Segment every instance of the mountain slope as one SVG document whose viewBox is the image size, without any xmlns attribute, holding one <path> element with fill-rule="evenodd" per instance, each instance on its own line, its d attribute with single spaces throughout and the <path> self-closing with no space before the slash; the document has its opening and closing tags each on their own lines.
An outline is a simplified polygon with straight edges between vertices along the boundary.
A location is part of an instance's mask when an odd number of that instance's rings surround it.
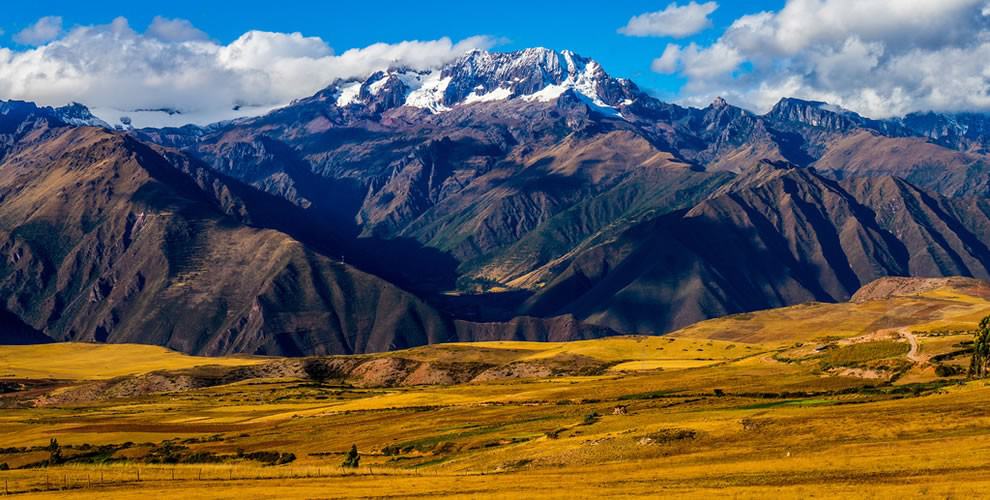
<svg viewBox="0 0 990 500">
<path fill-rule="evenodd" d="M 524 311 L 535 314 L 575 313 L 579 318 L 622 331 L 662 333 L 709 317 L 812 301 L 834 302 L 847 299 L 863 284 L 882 276 L 972 276 L 985 279 L 990 275 L 990 254 L 987 250 L 988 211 L 985 200 L 954 201 L 927 192 L 894 178 L 861 178 L 839 183 L 803 169 L 775 169 L 765 166 L 760 178 L 700 203 L 685 213 L 660 217 L 627 231 L 618 240 L 583 251 L 571 259 L 566 270 L 529 300 Z"/>
<path fill-rule="evenodd" d="M 453 340 L 566 340 L 614 334 L 606 328 L 584 326 L 570 318 L 522 318 L 506 323 L 473 323 L 451 319 L 412 294 L 354 266 L 328 257 L 362 250 L 334 227 L 309 226 L 302 207 L 224 176 L 184 153 L 143 143 L 130 136 L 93 127 L 71 126 L 47 109 L 26 105 L 23 112 L 0 120 L 12 132 L 0 168 L 0 309 L 8 343 L 51 339 L 158 344 L 189 353 L 216 355 L 242 352 L 291 355 L 374 352 Z"/>
<path fill-rule="evenodd" d="M 951 196 L 984 195 L 990 187 L 990 171 L 981 145 L 983 119 L 978 115 L 925 117 L 921 115 L 877 121 L 821 102 L 785 98 L 764 115 L 756 115 L 718 99 L 702 110 L 664 103 L 639 90 L 631 81 L 610 77 L 598 63 L 570 52 L 537 48 L 505 53 L 473 51 L 443 67 L 425 72 L 398 67 L 378 72 L 362 80 L 332 82 L 326 89 L 265 116 L 197 130 L 135 130 L 137 137 L 186 148 L 215 169 L 299 206 L 307 225 L 340 235 L 353 244 L 340 246 L 348 261 L 425 295 L 452 289 L 475 290 L 509 287 L 534 290 L 552 278 L 560 261 L 630 227 L 641 219 L 694 206 L 732 177 L 765 160 L 815 168 L 833 178 L 900 176 L 923 188 Z M 380 265 L 398 255 L 415 264 L 398 268 Z"/>
<path fill-rule="evenodd" d="M 987 275 L 988 221 L 984 196 L 990 186 L 983 116 L 917 115 L 878 121 L 820 102 L 786 98 L 761 116 L 717 99 L 702 110 L 663 103 L 623 79 L 612 78 L 594 61 L 563 50 L 532 49 L 506 53 L 472 52 L 432 72 L 390 67 L 361 80 L 333 82 L 324 90 L 260 117 L 200 128 L 132 130 L 124 147 L 142 150 L 142 170 L 162 162 L 157 181 L 168 171 L 167 188 L 121 185 L 116 169 L 97 179 L 59 172 L 45 185 L 30 184 L 27 173 L 9 182 L 31 185 L 30 195 L 42 199 L 72 183 L 96 182 L 95 192 L 74 189 L 43 221 L 62 220 L 70 229 L 35 224 L 35 205 L 11 203 L 8 228 L 19 236 L 66 232 L 72 242 L 91 237 L 98 246 L 75 261 L 106 272 L 110 236 L 88 236 L 102 224 L 131 216 L 100 205 L 107 192 L 131 192 L 135 201 L 187 207 L 177 222 L 163 225 L 157 240 L 178 242 L 144 265 L 177 269 L 155 278 L 160 291 L 184 286 L 174 311 L 192 308 L 206 327 L 180 348 L 193 351 L 360 352 L 449 339 L 583 337 L 610 333 L 575 322 L 575 318 L 623 331 L 662 332 L 708 317 L 811 300 L 842 301 L 868 280 L 887 275 Z M 43 279 L 7 306 L 37 328 L 57 322 L 56 337 L 107 336 L 126 320 L 130 332 L 142 321 L 111 310 L 84 310 L 71 291 L 58 296 Z M 43 164 L 56 153 L 40 149 L 17 161 L 17 144 L 54 144 L 64 128 L 87 116 L 81 109 L 19 111 L 30 124 L 0 131 L 6 161 Z M 60 266 L 68 251 L 32 235 L 37 252 Z M 259 270 L 257 275 L 223 277 L 229 263 Z M 149 333 L 156 343 L 171 342 L 175 325 Z M 562 318 L 479 324 L 464 321 L 506 321 L 520 314 Z M 91 164 L 118 149 L 83 152 Z M 338 294 L 355 296 L 356 303 L 340 302 Z M 89 275 L 72 279 L 93 285 Z"/>
<path fill-rule="evenodd" d="M 435 311 L 411 295 L 375 277 L 318 255 L 283 233 L 241 226 L 222 212 L 195 184 L 151 149 L 129 138 L 91 128 L 73 128 L 8 156 L 0 167 L 0 194 L 4 201 L 0 216 L 4 258 L 0 279 L 7 309 L 56 339 L 153 343 L 192 353 L 360 352 L 386 349 L 393 345 L 414 345 L 446 339 L 451 325 Z"/>
</svg>

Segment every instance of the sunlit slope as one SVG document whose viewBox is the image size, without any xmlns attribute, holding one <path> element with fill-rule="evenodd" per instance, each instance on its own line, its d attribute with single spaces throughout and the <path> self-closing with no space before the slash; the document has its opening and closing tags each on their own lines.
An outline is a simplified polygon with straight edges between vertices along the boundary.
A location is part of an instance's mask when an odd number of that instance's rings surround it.
<svg viewBox="0 0 990 500">
<path fill-rule="evenodd" d="M 240 366 L 262 363 L 265 359 L 241 357 L 201 357 L 185 355 L 159 346 L 127 344 L 54 343 L 25 346 L 0 346 L 0 378 L 45 378 L 74 380 L 95 379 L 106 379 L 126 375 L 135 375 L 160 370 L 177 370 L 209 365 Z"/>
<path fill-rule="evenodd" d="M 471 361 L 498 364 L 518 362 L 533 363 L 548 361 L 581 358 L 608 365 L 610 371 L 692 368 L 742 358 L 766 350 L 761 345 L 702 339 L 638 336 L 625 336 L 570 342 L 522 342 L 510 341 L 440 344 L 378 355 L 382 357 L 400 357 L 426 361 Z"/>
<path fill-rule="evenodd" d="M 861 301 L 834 304 L 812 303 L 736 315 L 700 322 L 670 334 L 674 338 L 708 339 L 781 346 L 801 342 L 810 342 L 864 335 L 883 329 L 909 328 L 919 332 L 942 329 L 955 330 L 972 328 L 979 319 L 990 314 L 990 292 L 985 283 L 973 280 L 961 280 L 961 284 L 949 284 L 933 289 L 868 297 Z"/>
</svg>

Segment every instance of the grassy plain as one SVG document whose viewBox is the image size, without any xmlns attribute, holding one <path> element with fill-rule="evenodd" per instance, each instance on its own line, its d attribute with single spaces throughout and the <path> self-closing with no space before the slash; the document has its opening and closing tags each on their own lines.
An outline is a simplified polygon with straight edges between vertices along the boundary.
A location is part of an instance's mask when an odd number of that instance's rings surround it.
<svg viewBox="0 0 990 500">
<path fill-rule="evenodd" d="M 114 345 L 83 343 L 58 343 L 18 346 L 0 346 L 0 378 L 37 378 L 84 380 L 106 379 L 119 376 L 140 374 L 158 370 L 174 370 L 206 365 L 231 366 L 241 366 L 262 363 L 262 359 L 242 357 L 207 358 L 185 355 L 162 347 L 131 344 Z"/>
<path fill-rule="evenodd" d="M 958 375 L 938 376 L 933 368 L 940 363 L 963 363 L 969 336 L 946 327 L 971 328 L 990 308 L 986 298 L 944 290 L 859 304 L 807 305 L 702 323 L 668 337 L 627 337 L 561 344 L 502 342 L 439 345 L 375 356 L 438 361 L 453 359 L 502 364 L 579 355 L 609 363 L 609 370 L 594 375 L 495 379 L 467 384 L 369 387 L 296 378 L 258 378 L 214 386 L 54 405 L 31 404 L 31 391 L 6 393 L 0 423 L 0 460 L 13 470 L 0 472 L 9 490 L 30 498 L 100 497 L 261 498 L 453 497 L 472 498 L 651 496 L 753 498 L 782 497 L 876 498 L 909 497 L 974 498 L 990 489 L 990 385 Z M 70 368 L 56 386 L 63 388 L 110 375 L 100 368 L 133 346 L 101 346 L 86 353 L 93 369 Z M 112 374 L 129 376 L 154 369 L 175 370 L 177 361 L 216 363 L 163 355 L 162 366 L 148 359 Z M 30 467 L 49 457 L 43 448 L 53 436 L 64 446 L 65 465 Z M 181 462 L 196 453 L 217 458 L 217 463 L 149 464 L 165 450 Z M 250 456 L 264 452 L 294 455 L 291 462 L 271 466 Z M 352 443 L 362 452 L 359 469 L 339 467 Z M 910 345 L 902 330 L 915 335 L 922 358 L 908 360 Z M 0 361 L 0 372 L 13 372 L 23 384 L 31 374 Z M 44 350 L 85 346 L 36 346 L 36 359 L 44 359 Z M 10 359 L 10 348 L 0 348 L 0 360 Z M 261 360 L 223 360 L 232 364 Z"/>
</svg>

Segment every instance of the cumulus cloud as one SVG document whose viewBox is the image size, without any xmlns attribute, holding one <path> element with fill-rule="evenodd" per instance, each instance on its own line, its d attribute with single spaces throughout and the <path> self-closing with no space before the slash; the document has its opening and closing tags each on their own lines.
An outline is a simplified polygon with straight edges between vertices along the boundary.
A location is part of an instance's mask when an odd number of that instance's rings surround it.
<svg viewBox="0 0 990 500">
<path fill-rule="evenodd" d="M 990 71 L 986 64 L 990 55 L 990 4 L 985 0 L 789 0 L 781 10 L 744 16 L 736 20 L 717 40 L 706 46 L 668 46 L 652 67 L 656 71 L 670 74 L 672 65 L 689 80 L 682 91 L 687 103 L 700 104 L 720 94 L 758 111 L 764 111 L 782 97 L 791 96 L 822 100 L 871 116 L 883 117 L 921 110 L 990 110 Z"/>
<path fill-rule="evenodd" d="M 683 6 L 679 6 L 676 2 L 669 4 L 664 10 L 642 14 L 632 17 L 625 26 L 619 29 L 618 32 L 629 36 L 650 37 L 666 37 L 683 38 L 697 33 L 712 26 L 709 16 L 718 8 L 718 4 L 713 1 L 700 4 L 693 1 Z"/>
<path fill-rule="evenodd" d="M 452 60 L 473 48 L 489 48 L 496 42 L 488 37 L 478 36 L 455 42 L 447 38 L 429 41 L 410 41 L 392 44 L 381 43 L 336 54 L 324 40 L 296 33 L 248 32 L 226 45 L 211 41 L 188 21 L 157 18 L 145 32 L 136 32 L 122 16 L 105 25 L 75 27 L 60 38 L 30 49 L 20 50 L 0 48 L 0 99 L 26 99 L 51 106 L 77 100 L 114 119 L 124 110 L 170 109 L 183 113 L 171 116 L 170 123 L 192 122 L 196 123 L 231 118 L 232 108 L 265 110 L 312 94 L 338 78 L 360 78 L 390 66 L 402 65 L 421 70 L 436 67 Z"/>
<path fill-rule="evenodd" d="M 62 18 L 58 16 L 47 16 L 41 18 L 34 24 L 26 28 L 14 35 L 14 40 L 19 43 L 27 45 L 39 45 L 52 40 L 59 36 L 62 31 Z"/>
<path fill-rule="evenodd" d="M 146 31 L 146 35 L 167 42 L 177 42 L 203 40 L 208 39 L 208 36 L 200 30 L 194 27 L 190 21 L 183 19 L 170 19 L 159 16 L 155 16 Z"/>
<path fill-rule="evenodd" d="M 678 70 L 681 56 L 681 47 L 676 44 L 668 44 L 661 56 L 653 60 L 651 67 L 652 70 L 658 73 L 665 74 L 673 74 Z"/>
</svg>

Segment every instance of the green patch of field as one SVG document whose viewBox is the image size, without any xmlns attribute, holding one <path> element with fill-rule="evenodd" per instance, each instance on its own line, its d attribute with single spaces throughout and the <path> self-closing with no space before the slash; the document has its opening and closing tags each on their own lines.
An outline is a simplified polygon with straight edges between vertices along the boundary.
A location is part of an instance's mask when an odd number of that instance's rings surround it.
<svg viewBox="0 0 990 500">
<path fill-rule="evenodd" d="M 888 341 L 879 341 L 875 342 L 866 342 L 837 347 L 828 351 L 819 357 L 822 364 L 826 366 L 837 366 L 846 367 L 857 366 L 866 362 L 901 357 L 909 353 L 910 347 L 906 342 Z"/>
</svg>

